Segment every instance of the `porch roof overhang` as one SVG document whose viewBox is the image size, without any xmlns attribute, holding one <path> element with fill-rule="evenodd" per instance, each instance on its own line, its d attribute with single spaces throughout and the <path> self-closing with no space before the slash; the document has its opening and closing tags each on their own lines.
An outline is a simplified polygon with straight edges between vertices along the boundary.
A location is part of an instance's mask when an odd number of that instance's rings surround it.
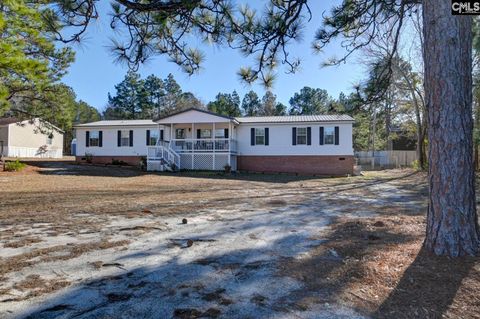
<svg viewBox="0 0 480 319">
<path fill-rule="evenodd" d="M 199 123 L 232 123 L 237 125 L 240 123 L 234 118 L 230 117 L 200 109 L 196 108 L 191 108 L 157 119 L 155 122 L 162 125 L 176 124 Z"/>
</svg>

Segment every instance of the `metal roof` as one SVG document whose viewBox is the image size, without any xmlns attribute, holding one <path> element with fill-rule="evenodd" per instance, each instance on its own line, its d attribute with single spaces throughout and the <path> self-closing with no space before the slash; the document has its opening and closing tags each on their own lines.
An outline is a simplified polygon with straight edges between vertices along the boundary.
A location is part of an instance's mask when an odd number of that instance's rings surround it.
<svg viewBox="0 0 480 319">
<path fill-rule="evenodd" d="M 157 119 L 156 120 L 156 121 L 160 121 L 167 118 L 172 117 L 179 114 L 185 113 L 191 111 L 195 111 L 200 112 L 214 116 L 220 117 L 223 118 L 230 120 L 235 120 L 235 118 L 228 116 L 222 115 L 217 113 L 202 109 L 194 107 L 190 107 L 192 108 L 189 108 L 160 117 Z"/>
<path fill-rule="evenodd" d="M 194 107 L 192 107 L 187 109 L 183 110 L 170 114 L 155 119 L 156 122 L 161 123 L 163 119 L 164 120 L 170 117 L 180 114 L 192 111 L 195 111 L 207 114 L 214 116 L 216 116 L 232 121 L 237 124 L 238 124 L 237 120 L 233 117 L 228 116 L 205 110 Z"/>
<path fill-rule="evenodd" d="M 279 116 L 269 116 L 247 117 L 239 117 L 235 119 L 240 123 L 278 123 L 301 122 L 353 122 L 354 120 L 351 116 L 345 115 L 301 115 Z"/>
<path fill-rule="evenodd" d="M 241 123 L 280 123 L 303 122 L 354 122 L 353 118 L 347 115 L 308 115 L 276 116 L 243 117 L 233 118 L 227 117 L 203 110 L 193 109 L 189 109 L 175 114 L 183 113 L 184 112 L 194 110 L 221 117 Z M 151 120 L 104 120 L 100 121 L 75 125 L 74 127 L 93 127 L 116 126 L 154 126 L 159 124 Z M 167 118 L 174 115 L 171 115 L 164 118 Z"/>
<path fill-rule="evenodd" d="M 154 126 L 158 125 L 158 124 L 151 120 L 104 120 L 100 121 L 74 125 L 76 126 L 73 127 L 93 127 L 114 126 Z"/>
</svg>

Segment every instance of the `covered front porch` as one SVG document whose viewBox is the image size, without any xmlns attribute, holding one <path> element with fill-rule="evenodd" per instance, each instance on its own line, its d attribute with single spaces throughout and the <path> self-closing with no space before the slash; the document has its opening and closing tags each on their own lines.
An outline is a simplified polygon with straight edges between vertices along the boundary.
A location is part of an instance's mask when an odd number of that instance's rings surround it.
<svg viewBox="0 0 480 319">
<path fill-rule="evenodd" d="M 183 123 L 175 124 L 173 123 L 168 125 L 163 125 L 164 133 L 166 129 L 170 131 L 168 135 L 173 137 L 167 140 L 171 143 L 172 149 L 179 153 L 206 152 L 229 152 L 236 153 L 236 145 L 234 137 L 234 126 L 230 123 Z"/>
<path fill-rule="evenodd" d="M 233 170 L 236 170 L 236 125 L 238 124 L 234 119 L 222 116 L 202 110 L 192 109 L 158 120 L 160 133 L 160 137 L 157 145 L 149 147 L 147 161 L 168 161 L 173 159 L 173 162 L 178 169 L 194 170 L 224 170 L 227 165 Z"/>
</svg>

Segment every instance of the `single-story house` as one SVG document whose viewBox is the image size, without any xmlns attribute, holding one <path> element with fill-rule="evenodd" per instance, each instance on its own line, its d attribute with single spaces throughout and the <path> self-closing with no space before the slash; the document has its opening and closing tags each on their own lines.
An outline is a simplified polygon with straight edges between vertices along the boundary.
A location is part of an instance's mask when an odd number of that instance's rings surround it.
<svg viewBox="0 0 480 319">
<path fill-rule="evenodd" d="M 62 158 L 63 154 L 63 131 L 53 125 L 38 118 L 30 120 L 20 120 L 10 117 L 5 118 L 0 118 L 0 151 L 4 156 L 9 157 L 31 158 L 35 157 L 46 158 Z"/>
<path fill-rule="evenodd" d="M 346 115 L 269 116 L 263 117 L 229 117 L 198 109 L 192 108 L 155 120 L 139 120 L 101 121 L 76 125 L 77 161 L 90 160 L 94 162 L 107 163 L 117 160 L 133 164 L 139 164 L 142 157 L 146 158 L 148 170 L 163 170 L 172 168 L 198 170 L 223 170 L 227 165 L 233 170 L 240 170 L 260 172 L 278 172 L 310 174 L 340 175 L 353 173 L 354 157 L 352 138 L 352 130 L 353 118 Z"/>
</svg>

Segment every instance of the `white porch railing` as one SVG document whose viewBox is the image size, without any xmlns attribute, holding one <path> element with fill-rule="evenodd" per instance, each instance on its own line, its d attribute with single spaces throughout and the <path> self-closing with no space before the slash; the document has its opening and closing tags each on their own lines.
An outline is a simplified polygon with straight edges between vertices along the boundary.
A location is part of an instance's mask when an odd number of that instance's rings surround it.
<svg viewBox="0 0 480 319">
<path fill-rule="evenodd" d="M 153 146 L 147 146 L 147 166 L 149 161 L 165 161 L 165 163 L 171 166 L 174 164 L 178 170 L 180 167 L 180 155 L 178 154 L 167 146 L 163 145 L 159 143 L 161 145 Z"/>
<path fill-rule="evenodd" d="M 220 138 L 212 139 L 172 139 L 170 147 L 178 153 L 206 152 L 225 152 L 236 153 L 236 141 L 232 139 L 226 138 Z"/>
</svg>

